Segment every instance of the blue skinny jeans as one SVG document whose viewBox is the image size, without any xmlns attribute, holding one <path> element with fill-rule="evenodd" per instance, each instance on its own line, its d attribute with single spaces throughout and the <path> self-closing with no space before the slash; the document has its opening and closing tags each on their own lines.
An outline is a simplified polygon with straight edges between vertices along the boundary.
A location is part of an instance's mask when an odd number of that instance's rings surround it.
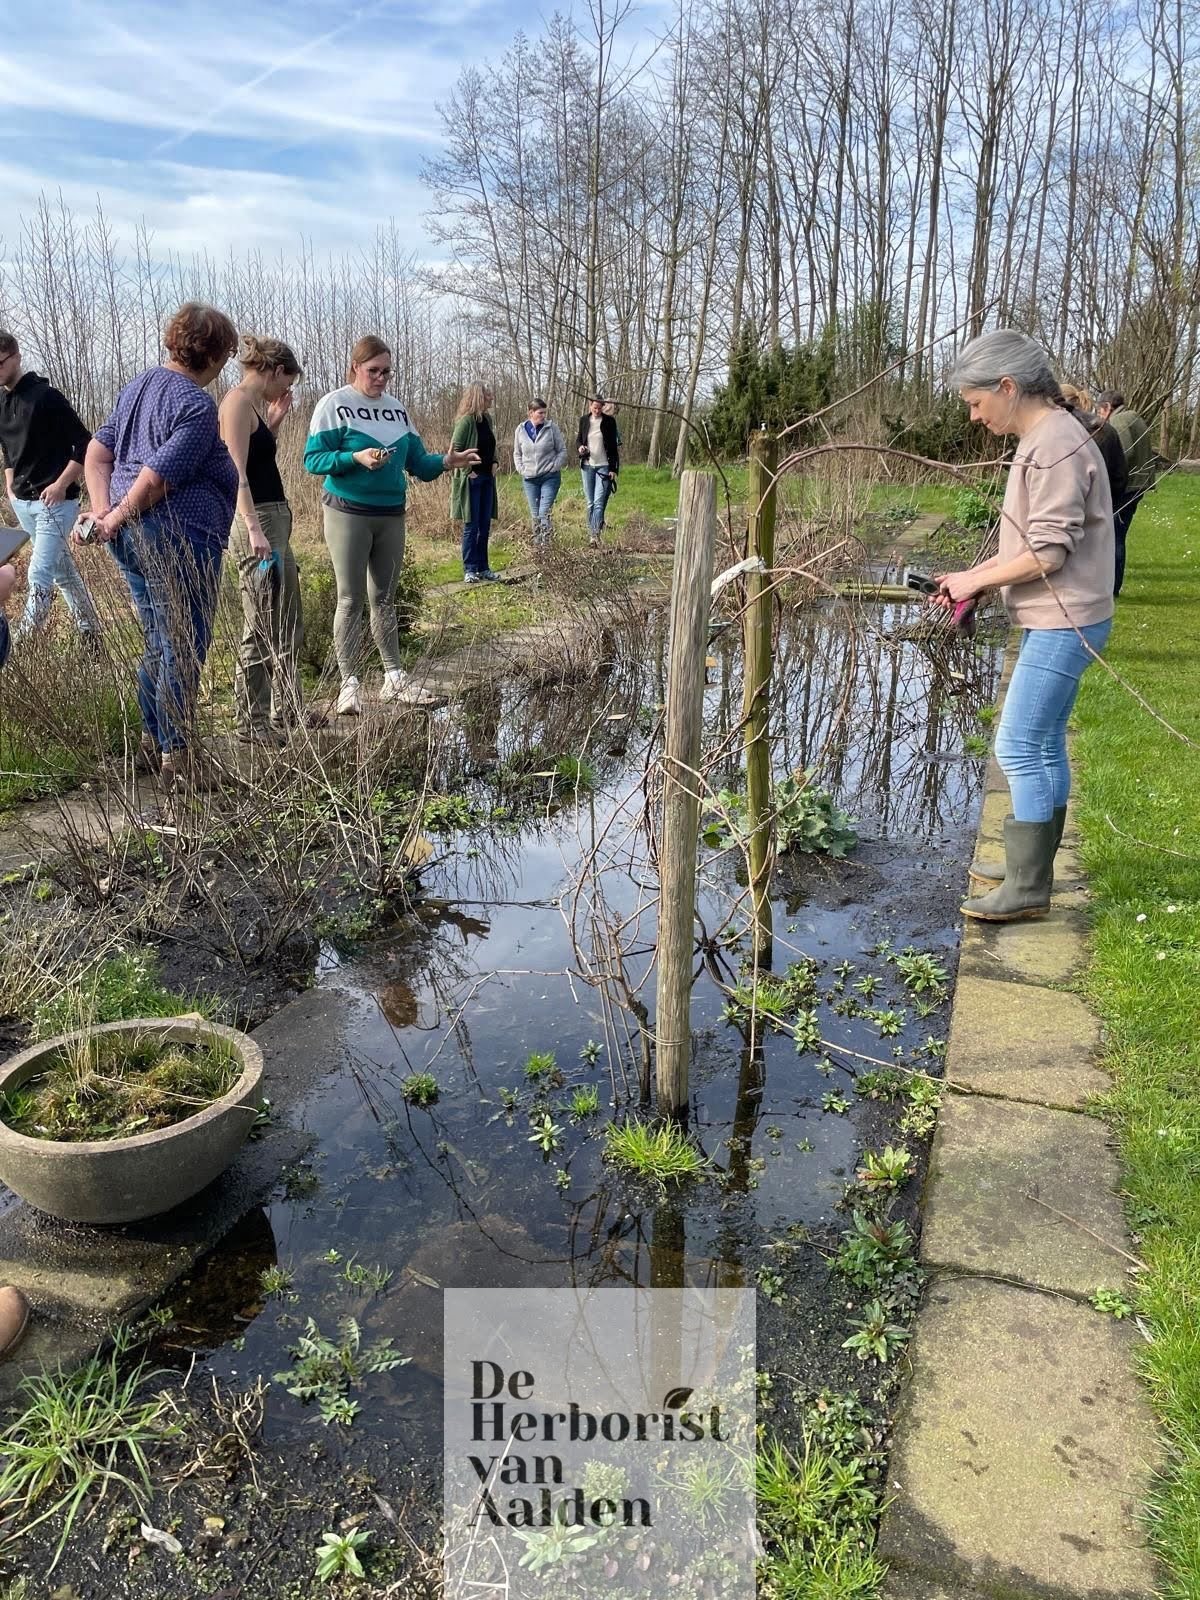
<svg viewBox="0 0 1200 1600">
<path fill-rule="evenodd" d="M 150 513 L 120 529 L 109 548 L 128 585 L 143 630 L 145 651 L 137 676 L 137 697 L 144 728 L 166 754 L 190 746 L 200 674 L 211 642 L 218 597 L 223 547 L 180 530 L 169 513 Z"/>
<path fill-rule="evenodd" d="M 523 485 L 530 511 L 535 538 L 549 539 L 552 531 L 552 508 L 561 486 L 561 471 L 555 471 L 523 478 Z"/>
<path fill-rule="evenodd" d="M 1008 781 L 1014 819 L 1025 822 L 1049 822 L 1055 809 L 1066 805 L 1071 784 L 1066 739 L 1068 719 L 1077 697 L 1081 677 L 1092 660 L 1073 629 L 1031 629 L 1024 632 L 1017 661 L 1005 700 L 995 743 L 996 758 Z M 1096 653 L 1102 652 L 1112 628 L 1111 619 L 1081 627 L 1083 637 Z"/>
<path fill-rule="evenodd" d="M 68 498 L 54 506 L 47 506 L 39 499 L 27 500 L 12 496 L 10 502 L 20 525 L 32 540 L 27 576 L 27 601 L 15 633 L 21 637 L 42 628 L 48 619 L 56 587 L 61 591 L 74 621 L 83 633 L 98 633 L 99 623 L 93 602 L 73 560 L 69 545 L 69 535 L 79 513 L 78 499 Z"/>
<path fill-rule="evenodd" d="M 611 493 L 613 480 L 608 467 L 598 468 L 585 464 L 581 468 L 583 491 L 588 514 L 589 537 L 597 539 L 604 526 L 606 506 Z"/>
</svg>

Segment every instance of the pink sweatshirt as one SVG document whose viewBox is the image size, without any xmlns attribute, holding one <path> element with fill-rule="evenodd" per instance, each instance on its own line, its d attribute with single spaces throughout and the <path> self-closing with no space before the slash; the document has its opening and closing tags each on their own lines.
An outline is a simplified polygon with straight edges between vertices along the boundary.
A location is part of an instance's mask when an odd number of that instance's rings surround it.
<svg viewBox="0 0 1200 1600">
<path fill-rule="evenodd" d="M 1082 626 L 1106 620 L 1113 615 L 1114 553 L 1113 509 L 1107 473 L 1102 456 L 1082 424 L 1067 411 L 1056 408 L 1019 440 L 1006 486 L 999 536 L 999 561 L 1005 563 L 1033 548 L 1048 570 L 1046 575 L 1000 589 L 1010 619 L 1019 627 L 1045 629 Z"/>
</svg>

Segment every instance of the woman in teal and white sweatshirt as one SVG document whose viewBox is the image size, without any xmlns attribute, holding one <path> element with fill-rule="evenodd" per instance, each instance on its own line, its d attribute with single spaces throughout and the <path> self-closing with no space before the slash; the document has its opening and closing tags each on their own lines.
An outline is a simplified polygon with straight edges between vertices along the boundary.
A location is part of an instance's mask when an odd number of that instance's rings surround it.
<svg viewBox="0 0 1200 1600">
<path fill-rule="evenodd" d="M 386 391 L 392 369 L 390 349 L 374 335 L 358 339 L 351 353 L 347 384 L 325 396 L 314 409 L 304 453 L 305 469 L 324 478 L 322 489 L 324 532 L 338 587 L 333 640 L 342 680 L 337 706 L 339 715 L 360 713 L 359 678 L 363 652 L 362 615 L 364 600 L 369 600 L 372 632 L 385 669 L 380 699 L 427 705 L 434 697 L 409 682 L 401 666 L 394 596 L 404 557 L 407 474 L 430 482 L 449 469 L 476 464 L 479 455 L 473 451 L 427 452 L 403 405 Z"/>
</svg>

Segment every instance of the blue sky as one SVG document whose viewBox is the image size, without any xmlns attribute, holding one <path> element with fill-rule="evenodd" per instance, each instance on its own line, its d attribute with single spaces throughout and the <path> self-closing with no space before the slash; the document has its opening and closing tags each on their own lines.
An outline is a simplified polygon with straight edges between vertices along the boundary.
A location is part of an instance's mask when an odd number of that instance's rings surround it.
<svg viewBox="0 0 1200 1600">
<path fill-rule="evenodd" d="M 367 0 L 339 5 L 321 0 L 64 0 L 3 0 L 0 58 L 0 189 L 5 201 L 0 238 L 35 204 L 39 190 L 62 195 L 75 211 L 92 211 L 98 197 L 120 235 L 145 217 L 159 252 L 259 248 L 275 253 L 305 235 L 320 249 L 356 246 L 389 216 L 411 220 L 413 248 L 430 249 L 420 218 L 428 197 L 418 178 L 422 158 L 437 151 L 441 128 L 435 103 L 447 96 L 463 64 L 497 60 L 518 27 L 537 33 L 543 14 L 509 0 L 457 0 L 451 7 L 414 0 Z"/>
</svg>

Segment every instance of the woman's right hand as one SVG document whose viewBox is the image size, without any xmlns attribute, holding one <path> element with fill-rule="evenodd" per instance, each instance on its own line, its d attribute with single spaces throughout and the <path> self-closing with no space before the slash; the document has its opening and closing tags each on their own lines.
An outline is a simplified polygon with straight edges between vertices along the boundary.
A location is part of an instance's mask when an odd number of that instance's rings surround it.
<svg viewBox="0 0 1200 1600">
<path fill-rule="evenodd" d="M 247 527 L 250 551 L 255 556 L 261 559 L 268 558 L 271 554 L 270 542 L 262 531 L 260 527 Z"/>
<path fill-rule="evenodd" d="M 353 460 L 368 471 L 373 471 L 383 466 L 386 458 L 381 450 L 375 447 L 368 447 L 354 453 Z"/>
<path fill-rule="evenodd" d="M 941 588 L 938 598 L 944 605 L 955 605 L 975 597 L 986 585 L 986 581 L 979 578 L 976 567 L 964 570 L 936 575 L 935 579 Z"/>
<path fill-rule="evenodd" d="M 82 513 L 78 516 L 72 532 L 76 543 L 92 542 L 105 543 L 110 542 L 119 530 L 120 523 L 115 517 L 112 508 L 100 512 L 93 509 L 89 516 L 93 526 L 90 540 L 85 540 L 80 537 L 80 525 L 88 517 L 89 513 Z"/>
</svg>

